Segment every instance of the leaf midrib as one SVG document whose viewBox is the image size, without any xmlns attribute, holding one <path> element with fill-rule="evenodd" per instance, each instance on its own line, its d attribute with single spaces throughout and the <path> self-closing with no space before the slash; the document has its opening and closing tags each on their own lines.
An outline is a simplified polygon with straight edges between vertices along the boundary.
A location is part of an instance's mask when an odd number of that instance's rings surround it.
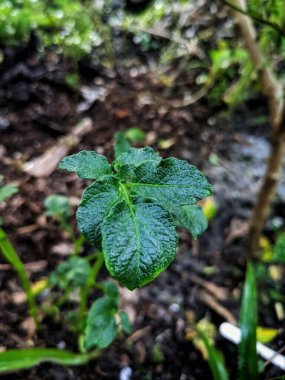
<svg viewBox="0 0 285 380">
<path fill-rule="evenodd" d="M 137 221 L 137 220 L 134 209 L 134 205 L 131 199 L 128 191 L 125 185 L 121 183 L 120 182 L 120 187 L 122 190 L 123 196 L 130 211 L 131 217 L 132 217 L 135 229 L 137 250 L 137 258 L 138 256 L 137 265 L 137 270 L 139 269 L 140 263 L 140 255 L 141 251 L 140 236 L 139 227 Z"/>
<path fill-rule="evenodd" d="M 140 183 L 129 183 L 128 181 L 127 185 L 133 187 L 137 186 L 142 187 L 180 187 L 195 187 L 195 184 L 190 185 L 182 184 L 158 184 Z"/>
</svg>

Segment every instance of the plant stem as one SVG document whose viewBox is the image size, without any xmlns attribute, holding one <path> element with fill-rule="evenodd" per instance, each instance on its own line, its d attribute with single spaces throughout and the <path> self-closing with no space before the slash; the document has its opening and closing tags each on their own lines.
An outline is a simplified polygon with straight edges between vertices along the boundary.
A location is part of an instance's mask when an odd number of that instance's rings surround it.
<svg viewBox="0 0 285 380">
<path fill-rule="evenodd" d="M 74 246 L 73 255 L 77 256 L 80 252 L 82 246 L 85 240 L 83 236 L 81 234 L 79 237 L 75 239 L 74 244 Z"/>
<path fill-rule="evenodd" d="M 252 213 L 249 230 L 249 237 L 247 243 L 247 258 L 251 260 L 256 260 L 259 244 L 259 240 L 267 217 L 270 211 L 275 192 L 280 176 L 280 171 L 282 167 L 282 159 L 285 151 L 284 136 L 284 132 L 281 128 L 274 133 L 271 142 L 271 152 L 268 160 L 267 167 L 261 188 L 258 195 L 258 198 Z"/>
<path fill-rule="evenodd" d="M 249 261 L 253 261 L 257 259 L 259 240 L 267 217 L 270 211 L 275 192 L 277 186 L 282 165 L 282 159 L 285 148 L 285 117 L 284 94 L 284 87 L 281 82 L 277 80 L 272 67 L 271 67 L 259 46 L 257 40 L 256 31 L 252 22 L 251 18 L 239 12 L 242 10 L 247 11 L 247 0 L 232 0 L 232 5 L 239 8 L 235 12 L 235 16 L 238 23 L 245 47 L 249 54 L 250 59 L 258 77 L 264 95 L 267 99 L 269 108 L 272 131 L 271 144 L 271 152 L 268 161 L 266 171 L 261 188 L 257 196 L 257 201 L 253 210 L 250 222 L 246 253 Z"/>
<path fill-rule="evenodd" d="M 27 275 L 25 267 L 18 255 L 11 244 L 7 236 L 4 231 L 0 227 L 0 249 L 2 253 L 6 260 L 7 260 L 17 273 L 26 294 L 29 306 L 29 310 L 30 314 L 33 318 L 36 324 L 37 328 L 39 327 L 39 317 L 36 304 L 35 297 L 32 291 L 31 284 Z"/>
<path fill-rule="evenodd" d="M 277 31 L 280 35 L 285 36 L 285 30 L 278 24 L 274 22 L 269 21 L 271 20 L 264 19 L 254 14 L 246 9 L 244 9 L 234 4 L 230 1 L 226 0 L 221 0 L 224 4 L 229 6 L 231 8 L 237 12 L 238 12 L 249 17 L 258 23 L 260 23 L 262 25 L 268 26 L 272 28 Z"/>
<path fill-rule="evenodd" d="M 100 252 L 93 266 L 84 288 L 82 289 L 79 309 L 78 316 L 78 320 L 79 324 L 82 319 L 87 308 L 88 298 L 90 290 L 96 283 L 97 278 L 101 268 L 104 262 L 104 257 L 102 252 Z"/>
</svg>

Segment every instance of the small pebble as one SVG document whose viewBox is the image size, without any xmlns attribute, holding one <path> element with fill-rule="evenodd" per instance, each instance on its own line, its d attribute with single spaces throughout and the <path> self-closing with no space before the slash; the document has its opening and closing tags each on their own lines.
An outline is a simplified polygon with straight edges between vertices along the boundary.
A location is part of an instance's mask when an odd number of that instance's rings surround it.
<svg viewBox="0 0 285 380">
<path fill-rule="evenodd" d="M 130 380 L 131 378 L 132 373 L 132 369 L 130 367 L 127 367 L 123 368 L 120 372 L 120 380 Z"/>
<path fill-rule="evenodd" d="M 169 310 L 172 312 L 176 313 L 180 311 L 180 306 L 178 304 L 174 303 L 173 303 L 169 306 Z"/>
<path fill-rule="evenodd" d="M 61 341 L 57 344 L 57 348 L 63 350 L 66 348 L 66 343 L 64 341 Z"/>
</svg>

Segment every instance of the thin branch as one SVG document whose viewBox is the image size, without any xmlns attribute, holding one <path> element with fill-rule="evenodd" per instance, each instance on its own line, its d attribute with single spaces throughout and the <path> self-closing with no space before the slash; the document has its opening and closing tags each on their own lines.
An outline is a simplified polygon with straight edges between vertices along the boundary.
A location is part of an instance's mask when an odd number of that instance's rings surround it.
<svg viewBox="0 0 285 380">
<path fill-rule="evenodd" d="M 230 1 L 226 0 L 221 0 L 222 2 L 223 3 L 233 9 L 233 10 L 249 17 L 258 23 L 268 26 L 272 28 L 278 32 L 281 35 L 285 37 L 285 30 L 278 24 L 269 20 L 261 18 L 250 12 L 247 9 L 245 10 L 235 5 Z"/>
<path fill-rule="evenodd" d="M 267 217 L 270 211 L 278 183 L 282 165 L 282 160 L 285 149 L 285 118 L 284 95 L 284 87 L 277 79 L 272 68 L 264 55 L 257 42 L 256 33 L 252 20 L 247 14 L 235 10 L 235 16 L 240 29 L 244 44 L 261 85 L 263 94 L 267 97 L 269 108 L 272 128 L 271 145 L 271 150 L 262 184 L 252 214 L 249 226 L 249 231 L 247 243 L 247 256 L 249 260 L 255 260 L 257 256 L 259 241 Z M 247 10 L 247 5 L 246 0 L 233 0 L 238 9 Z"/>
</svg>

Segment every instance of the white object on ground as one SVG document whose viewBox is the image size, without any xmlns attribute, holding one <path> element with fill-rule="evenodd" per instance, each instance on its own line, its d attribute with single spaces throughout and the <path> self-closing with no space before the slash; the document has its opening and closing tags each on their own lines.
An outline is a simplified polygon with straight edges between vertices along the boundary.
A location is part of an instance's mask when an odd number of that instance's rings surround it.
<svg viewBox="0 0 285 380">
<path fill-rule="evenodd" d="M 285 371 L 285 357 L 282 355 L 271 349 L 259 342 L 257 342 L 257 353 L 262 357 L 267 360 L 268 360 L 273 364 Z M 223 337 L 236 344 L 240 343 L 241 337 L 241 329 L 236 326 L 230 323 L 226 322 L 225 322 L 221 324 L 219 329 L 220 333 Z"/>
<path fill-rule="evenodd" d="M 132 375 L 132 369 L 129 367 L 124 367 L 120 372 L 120 380 L 130 380 Z"/>
</svg>

